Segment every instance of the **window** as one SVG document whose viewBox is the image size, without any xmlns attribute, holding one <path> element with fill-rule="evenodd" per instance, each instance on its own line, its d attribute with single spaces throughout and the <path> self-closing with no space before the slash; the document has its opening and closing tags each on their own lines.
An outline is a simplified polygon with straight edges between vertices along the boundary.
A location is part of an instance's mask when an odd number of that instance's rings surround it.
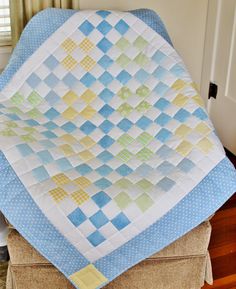
<svg viewBox="0 0 236 289">
<path fill-rule="evenodd" d="M 6 46 L 11 44 L 11 34 L 10 17 L 9 0 L 0 0 L 0 46 Z"/>
</svg>

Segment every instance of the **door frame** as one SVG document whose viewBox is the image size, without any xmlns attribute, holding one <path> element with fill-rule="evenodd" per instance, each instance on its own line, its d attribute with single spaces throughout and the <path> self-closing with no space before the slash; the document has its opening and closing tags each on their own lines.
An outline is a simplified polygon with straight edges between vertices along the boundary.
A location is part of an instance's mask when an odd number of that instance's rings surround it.
<svg viewBox="0 0 236 289">
<path fill-rule="evenodd" d="M 215 62 L 216 58 L 217 50 L 217 42 L 218 38 L 217 33 L 220 21 L 220 11 L 222 3 L 222 0 L 208 0 L 208 4 L 207 17 L 205 35 L 202 68 L 201 79 L 200 92 L 209 113 L 210 111 L 211 101 L 208 99 L 209 83 L 214 81 Z"/>
</svg>

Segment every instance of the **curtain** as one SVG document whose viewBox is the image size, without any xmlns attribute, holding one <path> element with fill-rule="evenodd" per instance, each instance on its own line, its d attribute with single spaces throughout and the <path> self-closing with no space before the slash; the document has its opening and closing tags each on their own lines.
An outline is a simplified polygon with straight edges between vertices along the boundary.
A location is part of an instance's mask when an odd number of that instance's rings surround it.
<svg viewBox="0 0 236 289">
<path fill-rule="evenodd" d="M 79 0 L 10 0 L 10 13 L 11 19 L 12 41 L 12 45 L 15 46 L 18 41 L 22 31 L 29 20 L 38 12 L 44 9 L 49 7 L 69 9 L 79 9 Z"/>
</svg>

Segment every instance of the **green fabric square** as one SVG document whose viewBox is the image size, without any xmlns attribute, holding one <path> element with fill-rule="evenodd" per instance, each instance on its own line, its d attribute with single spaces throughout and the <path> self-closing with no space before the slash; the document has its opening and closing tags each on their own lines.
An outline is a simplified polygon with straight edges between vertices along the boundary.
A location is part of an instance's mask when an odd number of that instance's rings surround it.
<svg viewBox="0 0 236 289">
<path fill-rule="evenodd" d="M 124 192 L 119 193 L 115 198 L 114 197 L 116 203 L 119 207 L 120 209 L 124 209 L 129 206 L 129 205 L 132 201 L 128 194 Z"/>
<path fill-rule="evenodd" d="M 125 103 L 123 104 L 118 108 L 118 112 L 120 112 L 120 113 L 123 117 L 127 117 L 133 110 L 133 109 L 129 104 Z"/>
<path fill-rule="evenodd" d="M 124 54 L 121 54 L 116 60 L 117 63 L 123 68 L 125 68 L 131 60 L 129 60 L 131 59 Z"/>
<path fill-rule="evenodd" d="M 137 184 L 136 182 L 136 184 L 138 187 L 145 191 L 146 191 L 150 190 L 153 186 L 153 184 L 149 181 L 145 179 L 140 180 Z"/>
<path fill-rule="evenodd" d="M 147 97 L 150 93 L 150 91 L 148 87 L 144 85 L 140 86 L 136 91 L 136 94 L 141 97 Z"/>
<path fill-rule="evenodd" d="M 12 97 L 11 98 L 11 102 L 16 105 L 20 105 L 24 100 L 24 97 L 18 92 Z"/>
<path fill-rule="evenodd" d="M 16 136 L 17 135 L 13 130 L 9 129 L 5 129 L 5 130 L 0 131 L 0 134 L 3 136 L 7 137 Z"/>
<path fill-rule="evenodd" d="M 34 91 L 29 95 L 28 100 L 32 106 L 36 106 L 40 104 L 42 101 L 43 100 L 41 96 L 35 91 Z"/>
<path fill-rule="evenodd" d="M 139 49 L 142 50 L 146 47 L 148 43 L 143 37 L 139 36 L 134 42 L 134 46 Z"/>
<path fill-rule="evenodd" d="M 131 136 L 127 134 L 123 134 L 118 140 L 118 143 L 123 146 L 125 147 L 127 146 L 134 141 L 134 140 Z"/>
<path fill-rule="evenodd" d="M 31 135 L 22 135 L 20 138 L 25 142 L 32 142 L 37 140 Z"/>
<path fill-rule="evenodd" d="M 116 186 L 122 189 L 127 189 L 131 186 L 133 186 L 133 183 L 130 181 L 124 178 L 123 178 L 119 180 L 115 183 Z"/>
<path fill-rule="evenodd" d="M 149 143 L 150 143 L 151 140 L 153 140 L 153 137 L 149 134 L 145 132 L 144 132 L 138 136 L 137 141 L 138 141 L 145 146 Z"/>
<path fill-rule="evenodd" d="M 143 148 L 143 149 L 139 151 L 136 155 L 139 160 L 142 161 L 146 161 L 151 158 L 154 153 L 149 149 L 147 148 Z"/>
<path fill-rule="evenodd" d="M 149 61 L 147 57 L 143 53 L 139 53 L 135 58 L 134 61 L 139 65 L 142 67 Z"/>
<path fill-rule="evenodd" d="M 123 86 L 125 87 L 122 87 L 118 93 L 118 95 L 121 99 L 125 100 L 129 98 L 132 94 L 131 90 L 127 87 Z"/>
<path fill-rule="evenodd" d="M 122 50 L 125 50 L 130 44 L 128 40 L 122 37 L 120 40 L 119 38 L 119 40 L 116 44 L 117 47 Z"/>
<path fill-rule="evenodd" d="M 148 195 L 144 193 L 145 194 L 143 194 L 137 198 L 135 202 L 142 212 L 144 212 L 152 206 L 154 202 L 153 201 Z"/>
<path fill-rule="evenodd" d="M 26 114 L 30 117 L 33 118 L 37 118 L 41 116 L 42 116 L 41 112 L 40 112 L 35 108 L 31 110 Z"/>
<path fill-rule="evenodd" d="M 125 149 L 121 151 L 116 157 L 124 162 L 125 162 L 129 161 L 132 157 L 133 155 L 132 153 Z"/>
<path fill-rule="evenodd" d="M 136 109 L 138 112 L 143 113 L 147 111 L 147 110 L 151 108 L 151 106 L 148 102 L 144 101 L 142 101 L 136 108 Z"/>
</svg>

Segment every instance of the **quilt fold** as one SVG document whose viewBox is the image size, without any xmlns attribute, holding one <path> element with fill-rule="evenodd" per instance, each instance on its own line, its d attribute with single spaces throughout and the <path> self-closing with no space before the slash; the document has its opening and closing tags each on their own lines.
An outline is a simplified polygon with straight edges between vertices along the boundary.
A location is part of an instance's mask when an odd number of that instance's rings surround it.
<svg viewBox="0 0 236 289">
<path fill-rule="evenodd" d="M 33 18 L 26 28 L 7 67 L 0 77 L 0 209 L 17 230 L 45 257 L 53 264 L 79 289 L 100 289 L 129 268 L 165 247 L 198 225 L 215 212 L 236 190 L 236 176 L 235 169 L 227 158 L 206 111 L 198 91 L 180 57 L 173 47 L 167 32 L 159 17 L 153 11 L 142 9 L 128 12 L 108 11 L 84 11 L 47 9 Z"/>
</svg>

